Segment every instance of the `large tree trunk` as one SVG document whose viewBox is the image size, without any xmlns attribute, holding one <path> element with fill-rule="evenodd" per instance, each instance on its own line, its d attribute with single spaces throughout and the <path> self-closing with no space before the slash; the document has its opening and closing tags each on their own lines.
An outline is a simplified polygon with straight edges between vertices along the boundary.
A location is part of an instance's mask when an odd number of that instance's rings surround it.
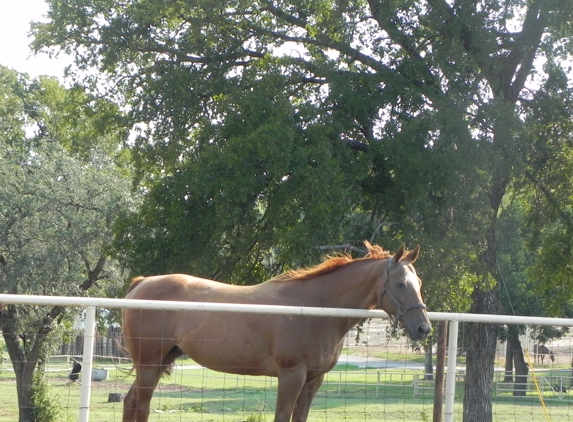
<svg viewBox="0 0 573 422">
<path fill-rule="evenodd" d="M 492 422 L 492 392 L 498 324 L 470 323 L 468 333 L 468 348 L 466 364 L 466 377 L 463 412 L 463 422 Z M 491 211 L 485 241 L 486 249 L 480 252 L 479 259 L 482 266 L 481 282 L 475 289 L 472 295 L 472 303 L 470 312 L 480 314 L 499 314 L 501 307 L 499 296 L 499 289 L 495 277 L 497 273 L 497 257 L 496 228 L 498 213 L 510 179 L 508 167 L 499 162 L 491 180 L 492 184 L 489 191 L 489 204 Z M 506 127 L 500 120 L 495 123 L 494 132 L 495 143 L 501 146 L 506 139 Z"/>
<path fill-rule="evenodd" d="M 491 401 L 493 381 L 494 363 L 497 338 L 497 324 L 469 323 L 466 377 L 463 411 L 463 422 L 492 422 L 492 405 Z M 474 291 L 474 301 L 472 307 L 472 313 L 495 314 L 499 312 L 499 300 L 497 288 L 486 291 Z"/>
<path fill-rule="evenodd" d="M 35 362 L 25 362 L 22 366 L 22 372 L 16 372 L 16 379 L 18 400 L 19 412 L 19 422 L 39 422 L 34 419 L 33 410 L 33 400 L 31 387 L 33 382 L 34 373 L 36 366 Z"/>
<path fill-rule="evenodd" d="M 434 379 L 433 372 L 433 364 L 432 359 L 433 361 L 432 345 L 430 345 L 425 348 L 425 361 L 424 365 L 425 369 L 424 379 L 430 381 Z"/>
<path fill-rule="evenodd" d="M 506 345 L 505 368 L 505 374 L 503 382 L 506 383 L 512 383 L 513 381 L 513 350 L 510 342 L 508 338 Z"/>
<path fill-rule="evenodd" d="M 573 389 L 573 357 L 571 363 L 570 380 L 570 384 L 569 388 L 572 389 Z"/>
<path fill-rule="evenodd" d="M 433 422 L 442 422 L 442 410 L 444 398 L 444 384 L 445 366 L 448 331 L 448 321 L 440 321 L 438 325 L 438 345 L 437 352 L 436 375 L 434 398 L 433 418 Z"/>
<path fill-rule="evenodd" d="M 32 413 L 33 410 L 31 388 L 35 369 L 37 365 L 37 361 L 27 359 L 20 347 L 20 342 L 18 336 L 14 333 L 6 330 L 6 325 L 12 324 L 3 324 L 2 329 L 3 335 L 10 358 L 14 369 L 16 380 L 16 385 L 19 413 L 19 422 L 35 422 Z"/>
<path fill-rule="evenodd" d="M 40 327 L 37 332 L 29 336 L 18 332 L 16 321 L 18 317 L 15 306 L 8 306 L 6 310 L 2 313 L 1 324 L 2 334 L 15 372 L 19 412 L 19 417 L 18 422 L 39 422 L 34 419 L 33 399 L 31 387 L 33 383 L 34 373 L 37 368 L 40 361 L 44 362 L 45 354 L 45 345 L 48 334 L 54 329 L 54 317 L 59 317 L 65 308 L 59 307 L 55 307 L 50 310 L 43 319 L 43 323 Z"/>
<path fill-rule="evenodd" d="M 513 358 L 515 366 L 515 374 L 516 372 L 515 380 L 513 396 L 525 396 L 527 391 L 527 380 L 528 376 L 529 368 L 525 361 L 522 347 L 518 337 L 518 333 L 510 335 L 508 341 L 511 345 Z"/>
</svg>

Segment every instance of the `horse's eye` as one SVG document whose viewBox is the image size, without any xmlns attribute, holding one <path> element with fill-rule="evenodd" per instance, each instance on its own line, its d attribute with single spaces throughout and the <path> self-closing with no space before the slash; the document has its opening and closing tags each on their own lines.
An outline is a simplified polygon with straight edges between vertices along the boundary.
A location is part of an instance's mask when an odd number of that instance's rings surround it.
<svg viewBox="0 0 573 422">
<path fill-rule="evenodd" d="M 398 283 L 397 281 L 397 286 L 400 288 L 404 288 L 405 286 L 405 282 L 401 281 L 399 281 Z"/>
</svg>

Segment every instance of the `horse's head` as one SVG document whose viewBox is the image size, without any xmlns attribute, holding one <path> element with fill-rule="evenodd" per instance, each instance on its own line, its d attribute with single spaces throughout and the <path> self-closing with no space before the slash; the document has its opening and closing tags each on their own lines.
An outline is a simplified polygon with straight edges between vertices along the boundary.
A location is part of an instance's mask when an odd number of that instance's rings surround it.
<svg viewBox="0 0 573 422">
<path fill-rule="evenodd" d="M 426 312 L 426 307 L 422 300 L 420 289 L 421 283 L 412 264 L 417 260 L 420 250 L 419 245 L 405 256 L 404 245 L 394 255 L 387 260 L 381 288 L 378 299 L 379 306 L 394 318 L 395 325 L 399 320 L 406 329 L 409 336 L 412 340 L 424 340 L 431 330 L 431 325 Z"/>
</svg>

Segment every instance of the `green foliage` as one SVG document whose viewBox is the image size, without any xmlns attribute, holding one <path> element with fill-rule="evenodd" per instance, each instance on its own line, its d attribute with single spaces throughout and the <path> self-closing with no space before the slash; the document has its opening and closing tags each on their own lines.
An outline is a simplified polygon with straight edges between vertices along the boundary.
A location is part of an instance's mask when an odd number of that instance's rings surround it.
<svg viewBox="0 0 573 422">
<path fill-rule="evenodd" d="M 116 251 L 135 251 L 124 258 L 142 273 L 186 271 L 243 283 L 259 282 L 280 270 L 285 262 L 310 263 L 318 254 L 316 245 L 329 244 L 336 240 L 339 228 L 352 204 L 356 181 L 348 175 L 353 167 L 352 154 L 338 141 L 334 140 L 330 129 L 315 124 L 303 131 L 296 121 L 296 110 L 285 95 L 275 87 L 262 84 L 246 92 L 237 89 L 218 100 L 220 112 L 228 115 L 224 126 L 213 121 L 194 133 L 195 146 L 181 156 L 161 178 L 161 183 L 152 183 L 140 212 L 125 217 L 118 229 L 120 238 Z M 246 121 L 243 114 L 257 117 Z M 145 262 L 128 260 L 143 258 Z M 234 115 L 225 110 L 235 109 Z M 267 108 L 269 102 L 275 105 Z"/>
<path fill-rule="evenodd" d="M 94 269 L 106 247 L 106 234 L 110 234 L 110 220 L 120 208 L 127 185 L 121 186 L 119 174 L 114 168 L 96 163 L 93 168 L 69 157 L 57 144 L 36 145 L 33 149 L 6 147 L 1 150 L 0 174 L 5 182 L 0 188 L 0 226 L 2 230 L 0 237 L 1 250 L 7 265 L 2 275 L 2 289 L 6 292 L 22 294 L 30 293 L 74 295 L 82 294 L 81 283 L 76 282 L 78 275 Z"/>
<path fill-rule="evenodd" d="M 33 377 L 33 382 L 30 388 L 31 401 L 33 422 L 58 422 L 62 420 L 63 414 L 63 409 L 58 397 L 53 396 L 50 391 L 51 390 L 42 373 L 40 372 L 36 372 Z"/>
<path fill-rule="evenodd" d="M 522 186 L 524 209 L 523 225 L 522 230 L 527 247 L 532 253 L 527 272 L 527 277 L 534 282 L 534 290 L 539 296 L 544 306 L 549 309 L 552 315 L 568 316 L 572 314 L 571 306 L 573 281 L 569 270 L 572 264 L 571 241 L 573 234 L 573 192 L 570 181 L 573 167 L 573 90 L 569 85 L 567 75 L 558 63 L 551 60 L 544 66 L 547 73 L 543 89 L 535 94 L 525 110 L 529 117 L 527 121 L 528 133 L 527 142 L 523 144 L 528 151 L 529 166 L 526 175 L 530 188 Z"/>
<path fill-rule="evenodd" d="M 75 88 L 65 89 L 53 79 L 45 78 L 29 81 L 27 77 L 0 67 L 0 90 L 10 106 L 2 110 L 7 114 L 1 117 L 0 144 L 0 260 L 0 293 L 75 296 L 116 294 L 123 286 L 118 264 L 108 258 L 113 222 L 118 212 L 129 207 L 129 180 L 106 153 L 118 147 L 125 130 L 119 130 L 120 114 L 116 120 L 109 119 L 109 128 L 98 117 L 109 116 L 118 108 L 108 101 L 95 99 Z M 59 327 L 70 323 L 79 316 L 77 309 L 60 307 L 4 305 L 0 326 L 19 385 L 31 385 L 33 370 L 41 367 L 46 355 L 58 347 Z M 31 415 L 31 407 L 22 400 L 20 420 L 48 420 L 57 418 L 41 379 L 43 372 L 39 371 L 36 382 L 39 415 Z"/>
<path fill-rule="evenodd" d="M 33 25 L 35 50 L 60 48 L 74 54 L 78 69 L 97 69 L 105 73 L 90 73 L 84 82 L 88 87 L 107 75 L 111 80 L 113 97 L 129 105 L 131 120 L 140 130 L 132 149 L 137 180 L 145 195 L 142 210 L 126 214 L 117 228 L 116 253 L 137 273 L 187 271 L 240 283 L 255 283 L 288 267 L 313 262 L 317 256 L 316 246 L 373 239 L 393 247 L 400 240 L 420 242 L 429 255 L 420 265 L 431 301 L 440 310 L 468 309 L 467 297 L 474 287 L 486 291 L 495 285 L 495 220 L 510 182 L 521 181 L 543 146 L 555 144 L 555 159 L 561 146 L 543 126 L 550 128 L 557 115 L 566 120 L 567 74 L 562 60 L 571 50 L 569 22 L 572 12 L 560 2 L 479 2 L 462 8 L 443 3 L 426 7 L 419 2 L 306 1 L 266 2 L 124 2 L 95 0 L 50 3 L 49 21 Z M 536 68 L 533 58 L 542 52 L 548 60 L 544 68 Z M 526 83 L 528 75 L 535 75 L 542 85 Z M 441 306 L 445 291 L 454 298 Z M 545 134 L 538 142 L 531 139 L 534 133 Z M 517 102 L 521 91 L 528 101 Z M 508 22 L 521 30 L 509 31 Z"/>
<path fill-rule="evenodd" d="M 2 100 L 0 103 L 0 137 L 7 142 L 14 143 L 22 139 L 25 134 L 25 113 L 23 113 L 24 104 L 22 96 L 20 94 L 22 90 L 21 82 L 23 77 L 15 72 L 11 71 L 0 65 L 0 97 Z"/>
<path fill-rule="evenodd" d="M 251 414 L 247 416 L 246 421 L 247 422 L 264 422 L 265 418 L 264 419 L 264 415 L 261 411 L 261 413 L 255 414 Z"/>
<path fill-rule="evenodd" d="M 20 116 L 19 120 L 22 137 L 16 142 L 9 136 L 0 136 L 0 174 L 3 182 L 0 188 L 0 252 L 4 267 L 0 275 L 3 292 L 24 294 L 33 293 L 71 295 L 78 295 L 94 285 L 95 279 L 82 287 L 82 283 L 90 271 L 94 271 L 93 277 L 104 279 L 103 274 L 112 222 L 115 215 L 128 206 L 129 182 L 115 164 L 105 154 L 105 143 L 111 141 L 104 128 L 98 133 L 98 122 L 84 116 L 94 116 L 114 107 L 101 101 L 94 106 L 90 97 L 79 92 L 78 87 L 67 89 L 61 86 L 53 79 L 42 78 L 32 81 L 0 66 L 0 74 L 10 75 L 13 85 L 1 85 L 6 97 L 16 105 L 5 116 Z M 115 135 L 115 150 L 121 141 L 119 134 Z M 90 138 L 92 143 L 81 141 L 81 137 Z"/>
</svg>

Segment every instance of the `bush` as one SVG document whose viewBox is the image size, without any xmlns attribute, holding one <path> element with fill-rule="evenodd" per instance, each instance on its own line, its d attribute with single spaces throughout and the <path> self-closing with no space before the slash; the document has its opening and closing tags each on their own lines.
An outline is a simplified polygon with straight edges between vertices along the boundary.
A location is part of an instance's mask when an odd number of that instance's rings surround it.
<svg viewBox="0 0 573 422">
<path fill-rule="evenodd" d="M 31 399 L 33 420 L 36 422 L 57 422 L 62 420 L 63 412 L 62 406 L 56 398 L 50 394 L 50 388 L 44 378 L 42 371 L 37 371 L 34 376 L 31 388 Z"/>
</svg>

